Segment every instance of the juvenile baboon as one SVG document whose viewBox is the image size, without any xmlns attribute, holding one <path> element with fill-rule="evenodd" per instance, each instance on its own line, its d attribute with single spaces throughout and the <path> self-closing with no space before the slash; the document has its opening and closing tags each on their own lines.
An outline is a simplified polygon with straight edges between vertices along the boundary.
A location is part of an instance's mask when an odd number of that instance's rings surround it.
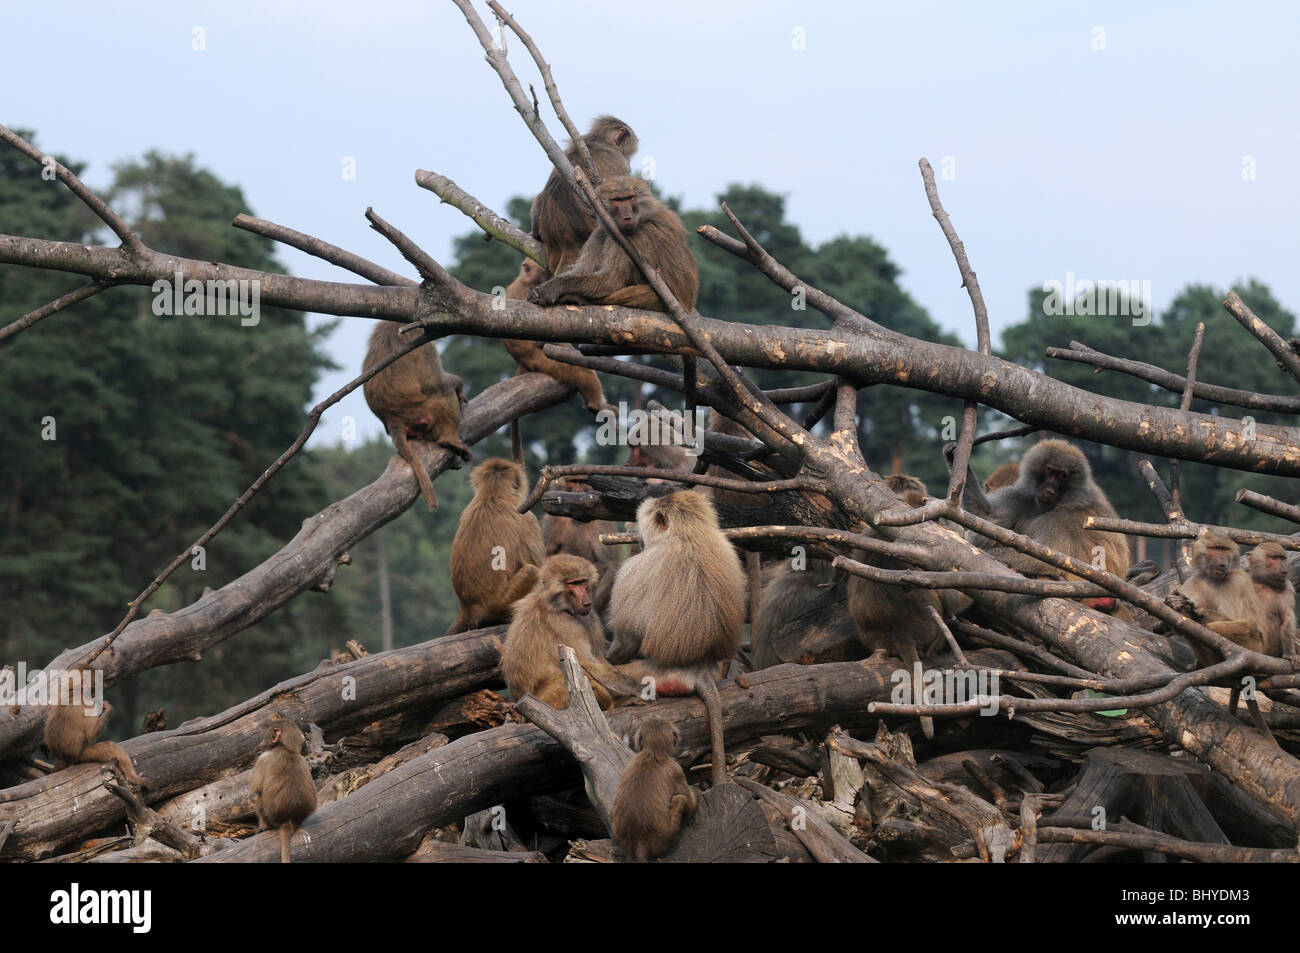
<svg viewBox="0 0 1300 953">
<path fill-rule="evenodd" d="M 1249 573 L 1258 599 L 1264 612 L 1266 653 L 1274 656 L 1296 658 L 1296 593 L 1289 579 L 1289 563 L 1287 553 L 1279 544 L 1270 542 L 1257 545 L 1248 555 Z"/>
<path fill-rule="evenodd" d="M 1008 462 L 997 467 L 984 483 L 984 491 L 990 493 L 995 490 L 1015 484 L 1019 477 L 1020 465 L 1016 462 Z"/>
<path fill-rule="evenodd" d="M 1248 649 L 1258 652 L 1265 652 L 1265 616 L 1250 575 L 1240 567 L 1240 556 L 1237 544 L 1227 536 L 1210 530 L 1203 530 L 1192 546 L 1193 575 L 1165 597 L 1168 605 L 1203 623 L 1215 632 Z M 1220 662 L 1219 653 L 1195 640 L 1192 646 L 1200 668 Z"/>
<path fill-rule="evenodd" d="M 641 689 L 640 683 L 593 652 L 590 626 L 592 622 L 590 590 L 596 580 L 596 568 L 584 558 L 558 554 L 545 560 L 539 569 L 536 587 L 515 605 L 513 618 L 507 632 L 501 663 L 503 677 L 516 701 L 529 693 L 556 710 L 568 709 L 569 701 L 558 652 L 559 645 L 566 645 L 574 650 L 601 709 L 611 708 L 616 697 L 635 696 Z"/>
<path fill-rule="evenodd" d="M 84 674 L 94 671 L 83 666 L 77 666 L 70 670 L 60 673 L 44 726 L 44 745 L 55 760 L 55 770 L 60 770 L 72 764 L 115 762 L 128 782 L 142 788 L 148 787 L 148 780 L 137 774 L 127 753 L 116 743 L 109 741 L 92 743 L 104 728 L 113 710 L 108 701 L 102 701 L 102 712 L 97 716 L 78 687 Z"/>
<path fill-rule="evenodd" d="M 1116 514 L 1102 489 L 1094 482 L 1087 459 L 1078 448 L 1062 440 L 1052 439 L 1036 443 L 1021 460 L 1017 481 L 992 493 L 988 500 L 991 520 L 1053 549 L 1125 578 L 1131 561 L 1128 539 L 1121 534 L 1084 528 L 1088 516 L 1115 518 Z M 1023 575 L 1078 580 L 1075 576 L 1012 549 L 998 545 L 983 537 L 972 535 L 974 542 Z M 1117 600 L 1111 596 L 1083 599 L 1085 605 L 1108 613 L 1117 611 Z"/>
<path fill-rule="evenodd" d="M 606 179 L 598 189 L 598 197 L 608 205 L 616 225 L 645 263 L 656 268 L 675 297 L 688 312 L 695 308 L 699 287 L 698 264 L 687 243 L 687 233 L 678 215 L 652 195 L 648 185 L 643 179 L 626 175 Z M 663 311 L 665 306 L 623 249 L 602 225 L 587 239 L 577 260 L 529 293 L 529 301 L 544 306 L 563 303 L 619 305 L 632 308 Z"/>
<path fill-rule="evenodd" d="M 588 410 L 595 413 L 604 408 L 605 400 L 602 387 L 595 371 L 554 360 L 544 353 L 542 344 L 536 341 L 517 339 L 502 339 L 507 350 L 515 359 L 521 370 L 544 373 L 579 391 Z M 524 258 L 519 274 L 505 290 L 505 298 L 512 300 L 525 300 L 531 290 L 550 278 L 550 273 L 529 258 Z"/>
<path fill-rule="evenodd" d="M 302 753 L 305 742 L 304 734 L 292 721 L 280 715 L 275 715 L 265 730 L 258 750 L 262 752 L 255 763 L 250 781 L 250 788 L 254 801 L 260 830 L 278 828 L 282 863 L 289 863 L 292 835 L 317 808 L 317 793 L 308 763 Z"/>
<path fill-rule="evenodd" d="M 624 557 L 622 546 L 606 546 L 599 541 L 600 534 L 611 534 L 620 531 L 614 522 L 602 520 L 583 522 L 567 517 L 546 514 L 542 517 L 541 525 L 546 555 L 568 554 L 586 559 L 595 566 L 599 574 L 599 580 L 592 594 L 593 608 L 602 618 L 607 611 L 614 581 Z M 559 488 L 572 492 L 590 489 L 589 484 L 581 478 L 565 478 Z M 604 637 L 602 632 L 600 654 L 604 654 Z"/>
<path fill-rule="evenodd" d="M 532 206 L 532 234 L 543 243 L 551 270 L 558 273 L 578 258 L 584 243 L 596 228 L 597 219 L 586 203 L 561 176 L 558 170 L 553 170 Z M 600 116 L 595 119 L 590 130 L 583 138 L 597 173 L 603 178 L 627 175 L 630 171 L 630 157 L 637 151 L 638 141 L 630 126 L 611 116 Z M 570 144 L 565 154 L 573 166 L 580 166 L 577 144 Z"/>
<path fill-rule="evenodd" d="M 536 579 L 536 568 L 544 559 L 544 548 L 540 524 L 535 515 L 516 511 L 526 498 L 528 489 L 523 468 L 510 460 L 493 458 L 476 467 L 469 476 L 476 493 L 461 515 L 450 553 L 450 572 L 453 588 L 461 603 L 459 612 L 447 635 L 509 621 L 513 604 L 531 589 Z"/>
<path fill-rule="evenodd" d="M 616 843 L 631 861 L 642 863 L 665 852 L 677 835 L 683 820 L 694 813 L 698 804 L 698 793 L 687 782 L 684 771 L 673 757 L 679 737 L 677 728 L 661 718 L 649 717 L 637 727 L 633 746 L 637 751 L 621 775 L 611 812 L 611 833 Z"/>
<path fill-rule="evenodd" d="M 411 467 L 429 510 L 437 510 L 437 498 L 427 470 L 409 444 L 409 439 L 437 443 L 469 461 L 473 453 L 459 436 L 463 386 L 460 378 L 443 370 L 435 345 L 431 342 L 405 355 L 366 382 L 363 391 L 368 406 L 384 425 L 398 453 Z M 396 323 L 380 319 L 372 332 L 362 370 L 369 369 L 422 332 L 418 328 L 412 329 L 404 340 Z"/>
<path fill-rule="evenodd" d="M 733 660 L 742 639 L 745 611 L 745 574 L 733 546 L 722 532 L 712 502 L 698 491 L 688 490 L 642 501 L 637 513 L 637 524 L 645 549 L 627 560 L 615 581 L 610 614 L 615 637 L 609 658 L 619 661 L 639 654 L 645 660 L 627 666 L 625 670 L 638 676 L 652 676 L 658 695 L 699 694 L 709 714 L 715 785 L 727 780 L 720 699 L 714 679 L 719 663 Z"/>
</svg>

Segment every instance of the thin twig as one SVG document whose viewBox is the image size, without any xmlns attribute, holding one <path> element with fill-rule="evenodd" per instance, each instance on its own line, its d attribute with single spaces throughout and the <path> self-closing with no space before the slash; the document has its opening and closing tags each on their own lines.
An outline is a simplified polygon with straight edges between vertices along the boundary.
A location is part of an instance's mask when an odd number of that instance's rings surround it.
<svg viewBox="0 0 1300 953">
<path fill-rule="evenodd" d="M 418 282 L 399 274 L 323 240 L 282 225 L 241 213 L 231 222 L 235 227 L 263 236 L 298 249 L 306 253 L 352 272 L 380 286 L 418 286 Z"/>
<path fill-rule="evenodd" d="M 833 563 L 834 568 L 842 569 L 854 575 L 887 585 L 930 590 L 947 589 L 979 589 L 1031 595 L 1047 598 L 1094 598 L 1109 595 L 1109 591 L 1096 584 L 1000 575 L 994 573 L 925 571 L 912 569 L 894 570 L 871 566 L 846 557 L 837 557 Z"/>
<path fill-rule="evenodd" d="M 1167 539 L 1194 539 L 1204 530 L 1220 533 L 1227 536 L 1237 543 L 1248 545 L 1257 545 L 1268 542 L 1274 542 L 1291 551 L 1300 551 L 1300 539 L 1289 535 L 1236 529 L 1232 527 L 1202 524 L 1186 521 L 1174 524 L 1156 524 L 1124 519 L 1092 516 L 1085 519 L 1085 528 L 1131 535 Z"/>
<path fill-rule="evenodd" d="M 1124 373 L 1173 392 L 1182 393 L 1186 387 L 1186 379 L 1156 366 L 1133 360 L 1113 357 L 1077 341 L 1071 341 L 1069 348 L 1048 347 L 1045 354 L 1050 358 L 1065 360 Z M 1194 396 L 1199 399 L 1255 410 L 1295 414 L 1300 413 L 1300 397 L 1261 394 L 1197 381 L 1194 386 Z"/>
<path fill-rule="evenodd" d="M 404 258 L 413 265 L 423 279 L 438 281 L 451 278 L 445 269 L 407 236 L 379 216 L 373 209 L 368 207 L 365 214 L 372 227 L 397 248 Z"/>
<path fill-rule="evenodd" d="M 730 479 L 674 470 L 661 470 L 641 467 L 576 464 L 544 467 L 534 488 L 525 501 L 518 507 L 518 512 L 526 513 L 539 501 L 550 483 L 565 477 L 583 475 L 618 476 L 646 479 L 659 479 L 683 483 L 758 494 L 808 489 L 812 485 L 808 479 L 801 477 L 784 480 L 762 482 Z"/>
<path fill-rule="evenodd" d="M 1169 490 L 1164 484 L 1151 461 L 1144 459 L 1138 462 L 1139 472 L 1162 509 L 1170 523 L 1182 523 L 1186 522 L 1184 513 L 1175 502 Z M 1185 546 L 1180 546 L 1176 548 L 1175 570 L 1180 580 L 1185 582 L 1191 576 L 1192 568 L 1189 549 Z"/>
<path fill-rule="evenodd" d="M 962 286 L 967 289 L 972 305 L 976 322 L 978 352 L 985 356 L 991 355 L 991 343 L 986 306 L 974 271 L 970 264 L 965 248 L 940 201 L 932 168 L 926 159 L 922 158 L 919 163 L 927 198 L 934 217 L 939 224 L 955 258 L 962 281 Z M 955 503 L 961 500 L 977 425 L 978 403 L 966 399 L 963 406 L 962 424 L 951 468 L 947 499 Z"/>
<path fill-rule="evenodd" d="M 462 212 L 479 226 L 485 234 L 511 247 L 545 267 L 549 268 L 543 247 L 540 241 L 522 230 L 461 188 L 448 177 L 424 170 L 416 170 L 416 184 L 436 194 L 443 204 L 448 204 Z"/>
<path fill-rule="evenodd" d="M 0 125 L 0 139 L 44 167 L 53 169 L 57 178 L 120 238 L 124 250 L 133 257 L 147 250 L 143 242 L 130 226 L 72 172 L 52 157 L 47 155 L 33 145 L 4 126 Z"/>
<path fill-rule="evenodd" d="M 549 133 L 541 119 L 534 100 L 530 103 L 503 50 L 497 47 L 490 32 L 474 10 L 471 0 L 452 0 L 462 13 L 484 49 L 489 64 L 499 76 L 517 111 L 566 182 L 574 184 L 574 169 L 564 151 Z"/>
<path fill-rule="evenodd" d="M 991 432 L 975 438 L 974 442 L 975 446 L 988 442 L 1021 437 L 1039 432 L 1042 428 L 1028 425 L 1021 427 Z"/>
<path fill-rule="evenodd" d="M 1286 503 L 1270 496 L 1243 488 L 1237 491 L 1235 498 L 1238 503 L 1259 511 L 1282 518 L 1295 523 L 1300 523 L 1300 506 Z"/>
<path fill-rule="evenodd" d="M 938 627 L 944 636 L 959 664 L 963 670 L 970 670 L 972 666 L 966 657 L 951 630 L 945 622 L 942 615 L 935 606 L 931 605 L 926 607 L 932 620 Z"/>
<path fill-rule="evenodd" d="M 1229 293 L 1223 304 L 1225 308 L 1240 324 L 1272 353 L 1279 366 L 1300 383 L 1300 358 L 1276 332 L 1253 313 L 1253 312 L 1234 291 Z"/>
<path fill-rule="evenodd" d="M 1204 341 L 1205 327 L 1204 322 L 1198 322 L 1195 328 L 1194 339 L 1189 351 L 1187 364 L 1186 383 L 1180 403 L 1180 410 L 1185 413 L 1189 410 L 1193 398 L 1199 354 Z M 1180 461 L 1175 458 L 1170 463 L 1169 489 L 1175 508 L 1182 510 L 1180 479 Z"/>
<path fill-rule="evenodd" d="M 88 298 L 110 287 L 114 287 L 120 283 L 112 280 L 102 279 L 86 284 L 22 316 L 4 327 L 0 327 L 0 342 L 30 327 L 41 320 L 70 306 Z"/>
<path fill-rule="evenodd" d="M 532 57 L 542 76 L 547 94 L 555 113 L 568 134 L 584 169 L 595 184 L 599 184 L 601 179 L 585 141 L 563 105 L 549 65 L 532 39 L 502 7 L 496 0 L 489 0 L 488 5 L 500 21 L 510 28 L 521 40 Z"/>
<path fill-rule="evenodd" d="M 1136 709 L 1151 707 L 1168 701 L 1190 688 L 1210 683 L 1239 674 L 1243 669 L 1243 658 L 1229 658 L 1222 662 L 1192 672 L 1177 674 L 1165 685 L 1151 691 L 1125 695 L 1076 698 L 1031 698 L 1001 694 L 994 696 L 980 696 L 972 700 L 943 704 L 896 704 L 873 701 L 867 704 L 868 713 L 890 716 L 955 717 L 973 714 L 987 709 L 994 699 L 1000 709 L 1009 712 L 1056 712 L 1085 713 L 1125 708 Z"/>
</svg>

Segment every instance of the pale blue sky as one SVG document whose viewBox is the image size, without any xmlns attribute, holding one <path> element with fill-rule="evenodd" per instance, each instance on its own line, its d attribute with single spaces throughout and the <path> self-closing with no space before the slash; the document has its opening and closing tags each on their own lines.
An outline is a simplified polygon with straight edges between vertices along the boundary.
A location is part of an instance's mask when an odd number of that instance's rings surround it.
<svg viewBox="0 0 1300 953">
<path fill-rule="evenodd" d="M 618 4 L 516 0 L 508 7 L 539 43 L 579 126 L 607 110 L 633 124 L 663 190 L 704 207 L 730 182 L 755 182 L 788 196 L 788 215 L 813 243 L 844 233 L 872 235 L 903 270 L 902 284 L 939 323 L 973 342 L 970 308 L 946 244 L 926 205 L 916 160 L 954 158 L 957 179 L 940 182 L 941 195 L 979 275 L 994 329 L 1024 319 L 1027 288 L 1065 277 L 1148 280 L 1157 311 L 1190 281 L 1223 286 L 1249 275 L 1266 282 L 1289 310 L 1300 310 L 1297 226 L 1300 210 L 1299 6 L 1283 3 L 998 3 L 660 2 Z M 471 223 L 413 183 L 417 167 L 444 173 L 500 211 L 510 196 L 536 191 L 549 165 L 518 117 L 459 12 L 450 2 L 70 2 L 51 6 L 7 1 L 0 10 L 4 54 L 0 123 L 37 129 L 41 146 L 87 162 L 91 186 L 107 184 L 110 163 L 155 148 L 185 154 L 242 188 L 255 214 L 334 242 L 409 275 L 412 271 L 363 220 L 368 204 L 446 262 L 451 240 Z M 356 373 L 370 322 L 347 318 L 330 345 L 343 369 L 319 382 L 324 395 Z M 316 437 L 333 443 L 347 413 L 368 433 L 375 425 L 358 394 L 326 416 Z M 280 255 L 294 274 L 349 281 L 348 274 L 286 248 Z M 511 62 L 526 81 L 536 75 L 521 44 L 510 42 Z M 339 174 L 344 156 L 358 160 L 355 182 Z M 1256 179 L 1242 180 L 1243 157 L 1254 157 Z M 195 27 L 205 31 L 206 51 L 190 48 Z M 1134 356 L 1143 354 L 1145 329 L 1134 328 Z M 796 27 L 806 34 L 806 50 L 791 49 Z M 660 51 L 650 60 L 628 57 L 643 47 Z"/>
</svg>

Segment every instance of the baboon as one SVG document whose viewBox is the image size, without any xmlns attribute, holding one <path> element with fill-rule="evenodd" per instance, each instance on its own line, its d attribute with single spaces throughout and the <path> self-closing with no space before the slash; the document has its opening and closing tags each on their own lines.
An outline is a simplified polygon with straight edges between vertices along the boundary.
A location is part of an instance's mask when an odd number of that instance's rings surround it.
<svg viewBox="0 0 1300 953">
<path fill-rule="evenodd" d="M 1295 659 L 1297 652 L 1296 592 L 1289 578 L 1289 563 L 1287 553 L 1279 544 L 1268 542 L 1254 547 L 1248 555 L 1249 572 L 1258 599 L 1264 612 L 1265 624 L 1265 642 L 1267 654 Z"/>
<path fill-rule="evenodd" d="M 986 493 L 990 493 L 998 489 L 1015 484 L 1019 479 L 1020 465 L 1016 462 L 1007 462 L 996 468 L 984 483 L 984 489 Z"/>
<path fill-rule="evenodd" d="M 698 792 L 688 784 L 683 770 L 673 757 L 680 736 L 677 728 L 662 718 L 648 717 L 637 727 L 633 746 L 637 751 L 621 775 L 611 812 L 611 833 L 616 843 L 632 862 L 642 863 L 665 852 L 677 835 L 683 820 L 694 813 L 698 804 Z"/>
<path fill-rule="evenodd" d="M 577 259 L 585 242 L 597 226 L 597 218 L 572 186 L 565 182 L 557 170 L 552 170 L 542 191 L 535 198 L 531 211 L 532 234 L 544 244 L 548 265 L 557 274 Z M 595 119 L 589 132 L 583 138 L 599 177 L 625 176 L 630 173 L 630 158 L 638 149 L 638 139 L 629 126 L 612 116 L 600 116 Z M 577 144 L 571 144 L 565 152 L 572 166 L 580 166 Z"/>
<path fill-rule="evenodd" d="M 116 763 L 126 780 L 140 788 L 148 787 L 148 780 L 137 774 L 129 757 L 122 747 L 111 741 L 92 743 L 104 728 L 112 713 L 112 705 L 103 700 L 101 713 L 96 716 L 81 689 L 83 673 L 89 675 L 93 670 L 83 666 L 77 666 L 59 675 L 44 727 L 44 745 L 55 760 L 55 771 L 79 763 Z"/>
<path fill-rule="evenodd" d="M 594 565 L 577 556 L 557 555 L 547 559 L 541 564 L 535 588 L 515 605 L 514 615 L 507 633 L 501 663 L 503 677 L 516 701 L 529 693 L 556 710 L 568 709 L 569 701 L 558 651 L 560 644 L 574 649 L 602 710 L 609 709 L 617 698 L 637 695 L 641 688 L 640 682 L 622 672 L 592 651 L 590 587 L 595 583 L 597 574 Z"/>
<path fill-rule="evenodd" d="M 543 373 L 579 391 L 588 410 L 595 413 L 605 408 L 605 399 L 600 381 L 594 371 L 555 360 L 546 355 L 540 342 L 520 339 L 503 339 L 504 346 L 516 361 L 521 370 Z M 550 278 L 550 273 L 531 259 L 525 257 L 519 274 L 505 290 L 505 298 L 512 300 L 525 300 L 531 290 Z"/>
<path fill-rule="evenodd" d="M 446 634 L 452 634 L 510 621 L 512 604 L 528 593 L 536 580 L 536 572 L 545 555 L 540 523 L 532 513 L 518 513 L 518 507 L 526 500 L 528 490 L 523 467 L 509 460 L 493 457 L 475 468 L 469 476 L 476 493 L 461 515 L 450 553 L 450 572 L 453 588 L 461 603 L 459 613 Z"/>
<path fill-rule="evenodd" d="M 652 194 L 644 179 L 625 175 L 606 179 L 598 189 L 598 197 L 607 204 L 618 227 L 645 263 L 656 268 L 675 297 L 687 312 L 694 310 L 699 288 L 698 264 L 687 243 L 687 234 L 679 217 Z M 623 249 L 602 225 L 589 236 L 577 260 L 531 291 L 528 300 L 543 307 L 561 303 L 622 305 L 630 308 L 663 311 L 665 306 Z"/>
<path fill-rule="evenodd" d="M 1241 568 L 1237 543 L 1225 535 L 1207 529 L 1202 531 L 1192 546 L 1193 575 L 1174 589 L 1165 599 L 1170 606 L 1204 624 L 1213 631 L 1250 650 L 1265 653 L 1265 616 L 1250 575 Z M 1198 641 L 1192 643 L 1199 667 L 1205 667 L 1221 661 L 1216 651 Z"/>
<path fill-rule="evenodd" d="M 429 510 L 437 510 L 437 499 L 428 471 L 409 444 L 408 440 L 424 440 L 443 446 L 468 461 L 473 453 L 459 436 L 463 390 L 462 379 L 443 370 L 435 344 L 431 342 L 405 355 L 366 382 L 362 387 L 367 404 L 385 427 L 398 453 L 411 467 Z M 421 333 L 420 328 L 413 328 L 404 339 L 396 323 L 380 319 L 372 332 L 363 366 L 363 373 Z"/>
<path fill-rule="evenodd" d="M 1104 569 L 1122 579 L 1126 577 L 1131 561 L 1128 539 L 1121 534 L 1085 528 L 1085 520 L 1091 516 L 1115 518 L 1116 514 L 1102 489 L 1093 480 L 1088 460 L 1078 448 L 1062 440 L 1050 439 L 1035 444 L 1020 461 L 1017 481 L 994 492 L 988 499 L 990 520 L 1062 553 Z M 1060 578 L 1075 581 L 1078 577 L 973 533 L 971 540 L 1025 576 Z M 1103 612 L 1128 614 L 1113 596 L 1084 599 L 1084 604 Z"/>
<path fill-rule="evenodd" d="M 620 532 L 614 522 L 602 520 L 583 522 L 567 517 L 546 514 L 542 517 L 541 525 L 546 555 L 568 554 L 587 559 L 595 566 L 599 574 L 599 580 L 592 594 L 593 608 L 603 618 L 608 608 L 613 584 L 624 557 L 622 546 L 606 546 L 599 541 L 599 535 Z M 558 488 L 571 492 L 591 489 L 583 478 L 565 478 Z M 601 636 L 600 655 L 605 653 L 603 632 Z"/>
<path fill-rule="evenodd" d="M 828 561 L 808 558 L 804 568 L 794 568 L 787 559 L 773 566 L 763 590 L 758 625 L 751 625 L 751 645 L 755 667 L 761 669 L 788 662 L 798 661 L 801 653 L 794 649 L 806 643 L 818 646 L 817 661 L 846 661 L 862 657 L 856 626 L 847 610 L 847 574 L 832 568 Z"/>
<path fill-rule="evenodd" d="M 736 552 L 720 528 L 712 502 L 698 491 L 686 490 L 643 501 L 637 511 L 637 524 L 645 549 L 627 560 L 617 576 L 611 600 L 611 623 L 616 637 L 609 656 L 616 662 L 639 654 L 643 660 L 624 667 L 631 674 L 653 677 L 658 695 L 699 694 L 709 714 L 714 784 L 726 782 L 726 767 L 720 699 L 714 679 L 719 663 L 733 660 L 743 637 L 746 577 Z"/>
<path fill-rule="evenodd" d="M 305 742 L 304 734 L 291 720 L 277 713 L 267 726 L 258 750 L 262 752 L 255 763 L 250 781 L 250 788 L 254 801 L 260 830 L 279 828 L 281 863 L 289 863 L 292 835 L 317 808 L 317 793 L 308 763 L 302 753 Z"/>
</svg>

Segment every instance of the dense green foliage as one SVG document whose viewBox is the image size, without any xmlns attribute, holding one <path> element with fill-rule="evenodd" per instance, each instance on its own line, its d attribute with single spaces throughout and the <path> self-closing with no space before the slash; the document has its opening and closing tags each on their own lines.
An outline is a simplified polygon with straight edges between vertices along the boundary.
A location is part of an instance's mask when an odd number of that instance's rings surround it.
<svg viewBox="0 0 1300 953">
<path fill-rule="evenodd" d="M 265 307 L 256 326 L 241 326 L 238 317 L 156 317 L 148 289 L 122 287 L 100 294 L 0 344 L 0 526 L 0 646 L 3 658 L 39 666 L 63 649 L 112 630 L 132 599 L 175 555 L 201 534 L 296 435 L 318 371 L 328 364 L 319 344 L 329 328 L 308 332 L 303 313 Z M 149 708 L 165 705 L 173 721 L 252 694 L 317 662 L 327 639 L 341 641 L 343 615 L 327 600 L 304 598 L 231 644 L 213 650 L 204 664 L 154 671 L 127 686 L 116 728 L 120 732 Z M 278 272 L 270 241 L 228 227 L 231 217 L 247 208 L 240 192 L 184 159 L 153 154 L 118 167 L 109 197 L 153 248 Z M 204 569 L 183 566 L 145 608 L 177 609 L 253 567 L 297 531 L 302 520 L 330 501 L 309 454 L 285 469 L 206 551 Z M 105 240 L 104 229 L 60 183 L 42 181 L 39 168 L 12 151 L 0 152 L 0 215 L 9 231 L 72 241 Z M 71 275 L 11 267 L 0 272 L 0 321 L 7 322 L 82 283 Z"/>
</svg>

